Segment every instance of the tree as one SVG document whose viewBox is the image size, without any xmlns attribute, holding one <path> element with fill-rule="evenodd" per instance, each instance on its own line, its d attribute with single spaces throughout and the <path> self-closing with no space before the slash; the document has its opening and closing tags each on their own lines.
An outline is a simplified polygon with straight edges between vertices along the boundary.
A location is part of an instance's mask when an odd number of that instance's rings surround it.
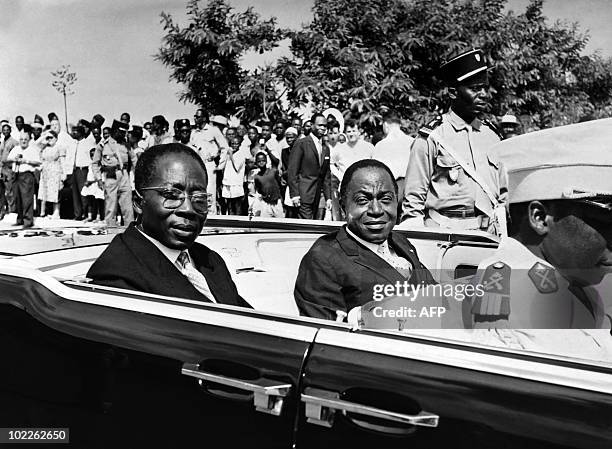
<svg viewBox="0 0 612 449">
<path fill-rule="evenodd" d="M 247 116 L 263 113 L 261 106 L 254 112 L 253 101 L 256 96 L 255 92 L 258 88 L 256 82 L 262 72 L 250 74 L 241 67 L 240 60 L 248 50 L 253 50 L 262 53 L 276 47 L 288 32 L 276 26 L 276 18 L 262 20 L 252 7 L 241 13 L 234 13 L 232 7 L 224 0 L 212 0 L 203 8 L 199 0 L 190 0 L 187 5 L 188 25 L 181 28 L 169 14 L 162 13 L 162 23 L 166 34 L 156 58 L 171 69 L 171 79 L 184 85 L 184 89 L 180 94 L 181 101 L 192 102 L 211 112 L 227 114 L 232 113 L 238 108 Z M 251 89 L 251 93 L 240 94 L 245 87 Z"/>
<path fill-rule="evenodd" d="M 244 13 L 236 15 L 224 0 L 213 0 L 203 9 L 193 0 L 188 3 L 189 26 L 181 30 L 168 15 L 163 15 L 166 36 L 158 58 L 172 69 L 171 78 L 186 85 L 181 98 L 220 112 L 240 112 L 247 120 L 260 116 L 275 117 L 286 112 L 286 99 L 292 109 L 308 104 L 319 110 L 335 107 L 366 124 L 379 124 L 382 108 L 393 108 L 410 121 L 412 132 L 448 106 L 448 93 L 438 76 L 439 65 L 461 51 L 475 47 L 482 48 L 490 64 L 491 114 L 498 116 L 510 111 L 528 121 L 526 128 L 539 128 L 576 122 L 585 118 L 609 115 L 612 110 L 612 61 L 597 54 L 583 54 L 589 38 L 575 23 L 549 23 L 543 13 L 543 0 L 531 0 L 523 13 L 515 14 L 506 10 L 507 0 L 314 0 L 312 23 L 294 32 L 278 28 L 274 18 L 263 22 L 251 7 Z M 271 49 L 285 36 L 291 36 L 291 54 L 270 65 L 248 73 L 240 67 L 240 57 L 249 49 L 264 51 Z"/>
<path fill-rule="evenodd" d="M 506 0 L 335 0 L 315 0 L 312 23 L 294 34 L 291 47 L 293 56 L 279 61 L 277 71 L 289 89 L 289 99 L 295 105 L 311 101 L 320 108 L 334 106 L 365 122 L 376 122 L 383 107 L 394 107 L 405 117 L 411 119 L 414 129 L 445 107 L 446 91 L 439 79 L 437 70 L 445 60 L 463 50 L 475 47 L 483 49 L 493 67 L 490 72 L 492 99 L 492 113 L 499 116 L 510 110 L 529 119 L 530 125 L 537 128 L 575 122 L 587 115 L 600 115 L 610 108 L 612 63 L 598 55 L 583 55 L 589 35 L 580 33 L 578 25 L 558 22 L 549 25 L 542 12 L 543 0 L 532 0 L 523 14 L 516 15 L 505 10 Z"/>
<path fill-rule="evenodd" d="M 62 65 L 60 68 L 50 74 L 54 77 L 52 85 L 57 91 L 63 95 L 65 115 L 65 123 L 66 129 L 68 128 L 67 99 L 66 100 L 67 95 L 73 95 L 74 93 L 72 87 L 77 80 L 76 73 L 70 71 L 70 65 Z"/>
</svg>

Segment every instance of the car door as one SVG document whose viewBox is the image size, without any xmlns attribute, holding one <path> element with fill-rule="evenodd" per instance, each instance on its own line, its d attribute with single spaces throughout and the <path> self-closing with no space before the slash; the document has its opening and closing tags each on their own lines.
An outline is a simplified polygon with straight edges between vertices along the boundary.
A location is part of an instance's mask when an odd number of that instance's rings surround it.
<svg viewBox="0 0 612 449">
<path fill-rule="evenodd" d="M 308 448 L 405 447 L 460 447 L 473 448 L 555 447 L 608 448 L 612 445 L 612 365 L 494 348 L 457 342 L 458 331 L 422 331 L 421 335 L 366 330 L 347 332 L 331 329 L 321 329 L 309 356 L 304 375 L 298 447 Z"/>
<path fill-rule="evenodd" d="M 293 319 L 227 306 L 153 296 L 72 282 L 61 283 L 15 260 L 6 260 L 0 268 L 0 349 L 5 362 L 0 374 L 0 421 L 4 427 L 61 427 L 70 429 L 70 438 L 74 447 L 180 447 L 197 444 L 208 447 L 292 447 L 301 371 L 304 359 L 318 328 Z"/>
</svg>

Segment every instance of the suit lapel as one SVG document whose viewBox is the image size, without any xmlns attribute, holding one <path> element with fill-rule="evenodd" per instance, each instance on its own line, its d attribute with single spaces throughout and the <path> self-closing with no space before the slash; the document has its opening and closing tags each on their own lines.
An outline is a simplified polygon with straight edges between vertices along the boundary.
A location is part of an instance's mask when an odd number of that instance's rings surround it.
<svg viewBox="0 0 612 449">
<path fill-rule="evenodd" d="M 157 287 L 162 286 L 165 295 L 191 298 L 202 300 L 207 300 L 176 267 L 157 248 L 132 225 L 126 231 L 134 247 L 134 253 L 144 267 L 145 266 L 152 276 L 151 282 L 154 282 Z M 159 254 L 159 257 L 148 257 L 153 252 Z"/>
<path fill-rule="evenodd" d="M 393 283 L 397 281 L 402 281 L 406 280 L 398 271 L 370 250 L 362 246 L 347 234 L 345 227 L 341 227 L 343 228 L 338 232 L 337 239 L 340 245 L 348 256 L 352 259 L 354 263 L 358 264 L 374 272 L 383 278 Z"/>
<path fill-rule="evenodd" d="M 208 247 L 193 246 L 189 251 L 196 269 L 205 277 L 208 286 L 216 301 L 220 303 L 223 297 L 223 303 L 228 304 L 227 300 L 232 297 L 224 287 L 225 283 L 221 284 L 220 282 L 220 276 L 216 275 L 214 268 L 210 262 Z"/>
<path fill-rule="evenodd" d="M 321 166 L 319 154 L 316 148 L 316 146 L 312 137 L 310 136 L 308 136 L 308 144 L 315 157 L 315 161 L 316 160 L 319 167 Z"/>
</svg>

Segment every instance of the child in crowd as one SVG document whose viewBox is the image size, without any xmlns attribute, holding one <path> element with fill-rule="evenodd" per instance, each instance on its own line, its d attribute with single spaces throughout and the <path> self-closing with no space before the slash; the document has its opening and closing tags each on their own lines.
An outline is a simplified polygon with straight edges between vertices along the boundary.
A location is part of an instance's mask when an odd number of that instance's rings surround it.
<svg viewBox="0 0 612 449">
<path fill-rule="evenodd" d="M 86 209 L 87 216 L 86 221 L 98 222 L 100 220 L 104 220 L 104 192 L 100 187 L 95 178 L 94 171 L 91 165 L 92 161 L 89 168 L 85 184 L 82 189 L 81 195 L 87 199 L 86 204 Z M 90 157 L 93 159 L 95 148 L 90 149 Z"/>
<path fill-rule="evenodd" d="M 246 161 L 250 156 L 249 148 L 241 148 L 241 141 L 237 136 L 230 140 L 228 150 L 224 161 L 220 161 L 218 169 L 223 170 L 222 191 L 222 197 L 227 205 L 229 215 L 241 215 L 241 208 L 245 193 L 243 185 Z"/>
<path fill-rule="evenodd" d="M 259 170 L 254 177 L 254 181 L 256 194 L 253 209 L 254 216 L 278 218 L 284 218 L 283 206 L 281 201 L 280 182 L 281 182 L 278 170 L 274 168 L 267 168 L 267 155 L 263 151 L 256 154 L 255 164 Z"/>
</svg>

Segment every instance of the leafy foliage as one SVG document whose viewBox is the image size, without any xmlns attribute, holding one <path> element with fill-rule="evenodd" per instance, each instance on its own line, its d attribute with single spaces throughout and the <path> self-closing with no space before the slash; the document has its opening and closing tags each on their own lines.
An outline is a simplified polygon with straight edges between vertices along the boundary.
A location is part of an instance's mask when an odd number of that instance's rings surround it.
<svg viewBox="0 0 612 449">
<path fill-rule="evenodd" d="M 506 10 L 506 0 L 315 0 L 311 24 L 291 33 L 276 27 L 276 20 L 261 21 L 251 8 L 241 15 L 231 14 L 231 9 L 223 0 L 212 0 L 205 9 L 200 9 L 196 0 L 189 3 L 190 26 L 182 30 L 164 15 L 166 36 L 158 57 L 173 69 L 172 78 L 186 85 L 182 98 L 221 111 L 239 110 L 247 119 L 260 115 L 276 116 L 307 103 L 320 110 L 334 106 L 365 123 L 376 124 L 384 107 L 396 108 L 410 122 L 413 130 L 446 106 L 446 90 L 437 77 L 437 71 L 442 62 L 461 51 L 474 47 L 482 47 L 492 67 L 490 71 L 492 114 L 500 116 L 509 111 L 521 116 L 527 128 L 538 128 L 575 122 L 587 117 L 602 117 L 612 112 L 612 62 L 599 54 L 585 55 L 584 50 L 589 38 L 575 23 L 549 23 L 543 13 L 543 0 L 532 0 L 523 13 L 517 14 Z M 248 49 L 267 51 L 287 36 L 291 36 L 291 55 L 280 59 L 276 64 L 248 73 L 240 68 L 239 57 Z"/>
<path fill-rule="evenodd" d="M 240 59 L 249 49 L 262 53 L 276 47 L 279 41 L 285 37 L 286 31 L 277 27 L 275 18 L 262 20 L 252 7 L 241 13 L 235 13 L 230 5 L 224 0 L 212 0 L 203 8 L 199 0 L 190 0 L 187 5 L 188 26 L 181 28 L 167 12 L 161 15 L 165 34 L 162 45 L 156 58 L 171 69 L 170 78 L 184 85 L 184 89 L 180 95 L 180 100 L 192 102 L 208 110 L 217 113 L 229 113 L 244 105 L 243 98 L 249 98 L 253 94 L 237 95 L 246 84 L 248 87 L 247 74 L 240 66 Z"/>
</svg>

